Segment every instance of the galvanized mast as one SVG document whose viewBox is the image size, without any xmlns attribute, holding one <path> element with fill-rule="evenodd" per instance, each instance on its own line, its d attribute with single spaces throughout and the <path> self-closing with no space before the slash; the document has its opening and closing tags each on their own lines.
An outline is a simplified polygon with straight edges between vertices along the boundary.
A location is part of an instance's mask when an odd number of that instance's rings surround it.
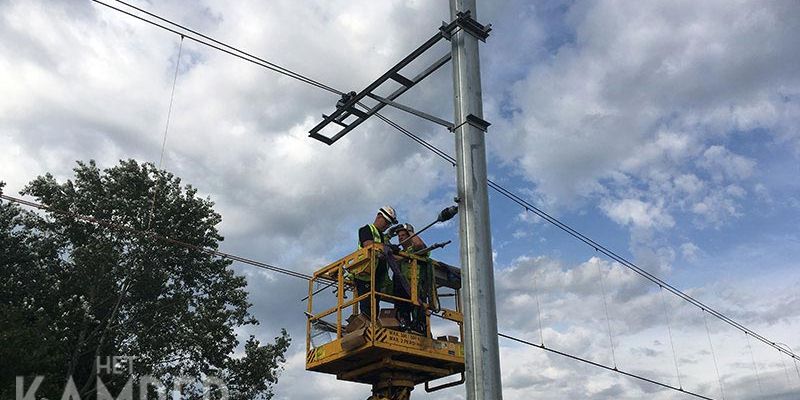
<svg viewBox="0 0 800 400">
<path fill-rule="evenodd" d="M 457 165 L 457 184 L 459 201 L 460 231 L 460 258 L 462 269 L 462 296 L 464 305 L 466 374 L 466 391 L 468 400 L 502 400 L 492 255 L 487 186 L 485 139 L 486 130 L 489 124 L 483 120 L 482 99 L 478 44 L 479 37 L 470 29 L 460 29 L 452 38 L 452 53 L 454 89 L 455 127 L 454 131 Z M 472 20 L 476 20 L 476 0 L 450 0 L 451 19 L 455 20 L 459 14 L 468 13 Z"/>
<path fill-rule="evenodd" d="M 484 138 L 489 124 L 483 118 L 478 45 L 478 40 L 485 41 L 491 29 L 490 25 L 482 25 L 476 19 L 476 0 L 450 0 L 451 21 L 443 24 L 433 36 L 364 89 L 343 94 L 334 111 L 309 131 L 309 136 L 329 145 L 334 143 L 387 105 L 447 127 L 455 136 L 458 200 L 459 204 L 462 277 L 461 292 L 464 314 L 465 377 L 468 400 L 502 400 L 490 226 L 488 204 L 485 142 Z M 453 63 L 455 122 L 450 122 L 397 102 L 397 98 L 445 64 L 450 59 Z M 443 39 L 450 40 L 452 46 L 449 52 L 412 77 L 403 75 L 409 64 Z M 373 91 L 390 81 L 402 85 L 384 98 Z M 373 105 L 365 104 L 364 100 L 371 100 Z"/>
</svg>

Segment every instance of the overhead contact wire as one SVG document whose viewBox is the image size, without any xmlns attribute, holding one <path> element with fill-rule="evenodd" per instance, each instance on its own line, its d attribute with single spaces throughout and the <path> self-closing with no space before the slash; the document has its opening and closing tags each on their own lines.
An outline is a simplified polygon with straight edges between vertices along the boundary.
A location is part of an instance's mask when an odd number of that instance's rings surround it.
<svg viewBox="0 0 800 400">
<path fill-rule="evenodd" d="M 228 44 L 215 39 L 211 37 L 170 20 L 126 2 L 121 0 L 114 0 L 118 2 L 145 14 L 196 35 L 219 45 L 238 52 L 261 62 L 270 67 L 276 72 L 280 73 L 316 87 L 339 95 L 344 93 L 318 81 L 286 68 Z"/>
<path fill-rule="evenodd" d="M 84 215 L 57 209 L 41 204 L 10 196 L 2 194 L 0 198 L 30 207 L 66 216 L 112 229 L 126 232 L 152 238 L 157 240 L 215 256 L 240 262 L 274 272 L 290 276 L 308 281 L 314 278 L 312 276 L 291 270 L 217 250 L 191 244 L 186 242 L 171 238 L 149 231 L 142 231 L 107 220 Z"/>
<path fill-rule="evenodd" d="M 762 342 L 795 359 L 797 355 L 790 351 L 777 346 L 771 341 L 688 295 L 591 239 L 533 205 L 507 189 L 487 178 L 488 186 L 519 205 L 529 212 L 533 213 L 572 236 L 612 259 L 632 270 L 650 281 L 663 286 L 666 290 L 701 309 L 705 309 L 710 314 L 732 326 L 745 332 Z M 178 35 L 183 35 L 196 42 L 303 82 L 341 96 L 343 92 L 243 51 L 149 12 L 119 0 L 117 1 L 141 12 L 168 23 L 185 31 L 184 33 L 134 14 L 98 0 L 92 1 L 147 23 Z M 376 116 L 427 149 L 455 166 L 456 160 L 445 152 L 382 115 L 375 112 Z M 220 45 L 212 44 L 186 34 L 185 32 L 189 32 Z"/>
<path fill-rule="evenodd" d="M 796 359 L 797 355 L 791 351 L 782 348 L 763 336 L 742 325 L 723 314 L 711 308 L 702 302 L 692 297 L 633 263 L 552 216 L 494 181 L 487 179 L 487 185 L 498 193 L 521 206 L 525 210 L 538 216 L 578 240 L 622 265 L 655 284 L 660 286 L 674 295 L 707 312 L 717 318 L 739 330 L 747 332 L 753 337 L 786 355 Z M 407 129 L 385 118 L 380 118 L 391 126 L 451 164 L 456 164 L 455 159 L 434 145 L 426 141 Z"/>
<path fill-rule="evenodd" d="M 134 6 L 128 4 L 117 0 L 119 2 L 140 12 L 150 15 L 184 31 L 180 31 L 147 19 L 140 16 L 107 3 L 97 0 L 90 0 L 93 2 L 104 6 L 152 25 L 177 35 L 182 35 L 195 42 L 228 54 L 305 83 L 341 96 L 342 92 L 285 68 L 252 55 L 234 47 L 210 38 L 195 31 Z M 194 37 L 192 34 L 199 36 L 220 45 L 216 45 Z"/>
<path fill-rule="evenodd" d="M 498 336 L 523 344 L 530 346 L 565 357 L 619 374 L 623 375 L 656 385 L 661 387 L 679 392 L 702 399 L 710 400 L 714 400 L 713 398 L 709 397 L 661 382 L 633 373 L 614 368 L 577 356 L 528 341 L 508 335 L 502 333 L 498 333 Z"/>
<path fill-rule="evenodd" d="M 311 276 L 265 263 L 223 252 L 195 245 L 147 231 L 142 231 L 107 220 L 57 209 L 49 206 L 6 195 L 0 193 L 0 198 L 22 205 L 66 216 L 112 229 L 140 235 L 183 247 L 265 269 L 305 280 L 312 280 Z M 573 355 L 507 335 L 498 332 L 498 336 L 515 341 L 575 360 L 637 379 L 665 388 L 673 390 L 703 399 L 714 400 L 711 398 L 644 377 L 639 375 L 619 370 Z"/>
</svg>

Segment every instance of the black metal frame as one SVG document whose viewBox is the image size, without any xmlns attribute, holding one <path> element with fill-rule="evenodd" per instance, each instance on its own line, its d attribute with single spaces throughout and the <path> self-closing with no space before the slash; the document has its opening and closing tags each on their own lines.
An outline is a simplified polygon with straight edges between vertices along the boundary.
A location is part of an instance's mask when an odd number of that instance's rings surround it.
<svg viewBox="0 0 800 400">
<path fill-rule="evenodd" d="M 331 115 L 323 115 L 323 120 L 309 131 L 309 136 L 326 144 L 331 145 L 387 105 L 392 106 L 442 125 L 452 130 L 454 124 L 404 105 L 394 102 L 394 100 L 437 70 L 451 59 L 450 52 L 441 57 L 414 77 L 410 79 L 399 72 L 442 39 L 450 40 L 456 28 L 462 29 L 484 41 L 491 29 L 491 25 L 482 25 L 470 17 L 470 12 L 458 13 L 456 19 L 449 23 L 443 23 L 438 32 L 369 85 L 358 93 L 352 91 L 343 95 L 336 105 L 336 109 Z M 379 87 L 390 80 L 403 85 L 384 98 L 372 93 Z M 343 127 L 335 135 L 328 137 L 319 132 L 332 123 Z M 371 107 L 367 106 L 361 101 L 367 97 L 379 103 Z M 357 118 L 351 122 L 344 122 L 351 117 Z"/>
</svg>

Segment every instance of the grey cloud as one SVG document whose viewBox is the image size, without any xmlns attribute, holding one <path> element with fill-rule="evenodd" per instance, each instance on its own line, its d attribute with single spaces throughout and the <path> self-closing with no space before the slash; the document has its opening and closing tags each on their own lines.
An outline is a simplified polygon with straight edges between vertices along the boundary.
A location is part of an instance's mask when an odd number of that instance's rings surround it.
<svg viewBox="0 0 800 400">
<path fill-rule="evenodd" d="M 699 309 L 655 288 L 636 281 L 642 279 L 624 274 L 619 266 L 593 259 L 578 265 L 567 265 L 547 257 L 523 258 L 496 274 L 497 283 L 498 309 L 502 331 L 539 343 L 537 292 L 542 312 L 544 342 L 548 347 L 566 351 L 608 365 L 612 365 L 608 334 L 598 280 L 600 271 L 610 271 L 606 286 L 612 334 L 619 368 L 661 381 L 677 385 L 674 360 L 671 348 L 675 347 L 678 368 L 686 389 L 713 396 L 716 389 L 716 378 L 703 315 Z M 742 332 L 707 316 L 716 358 L 726 386 L 754 376 L 751 355 Z M 712 287 L 686 290 L 693 296 L 712 305 L 757 331 L 762 331 L 764 326 L 774 326 L 768 330 L 771 337 L 780 337 L 793 322 L 786 320 L 777 325 L 771 325 L 769 312 L 759 318 L 757 307 L 751 309 L 755 320 L 748 321 L 736 315 L 729 307 L 748 298 L 730 287 L 716 288 Z M 524 375 L 515 361 L 504 361 L 512 365 L 506 376 L 521 390 L 525 384 L 552 377 L 547 371 L 548 365 L 566 368 L 564 374 L 585 374 L 579 367 L 554 355 L 547 358 L 549 363 L 527 369 L 531 376 Z M 751 338 L 753 357 L 764 375 L 783 370 L 783 363 L 773 361 L 775 350 Z M 531 385 L 528 390 L 565 396 L 584 396 L 594 392 L 578 384 L 568 392 L 542 382 L 540 387 Z M 669 397 L 669 393 L 651 385 L 622 379 L 624 387 L 631 393 L 644 393 Z M 775 298 L 795 299 L 791 289 L 787 289 Z M 778 393 L 787 389 L 778 382 L 768 389 Z M 748 396 L 754 395 L 752 390 L 737 389 L 730 392 Z M 670 320 L 671 336 L 667 333 L 666 317 Z M 611 390 L 613 385 L 607 385 L 598 391 Z M 791 369 L 790 359 L 783 362 Z"/>
<path fill-rule="evenodd" d="M 662 55 L 687 41 L 670 39 L 671 26 L 711 25 L 710 38 L 738 49 L 722 30 L 724 16 L 713 16 L 713 5 L 638 3 L 615 12 L 604 3 L 535 3 L 512 1 L 482 3 L 481 20 L 495 23 L 493 47 L 482 48 L 488 118 L 493 124 L 494 157 L 510 166 L 523 166 L 527 179 L 540 185 L 522 190 L 544 204 L 579 194 L 650 201 L 662 196 L 667 212 L 685 211 L 706 200 L 736 208 L 737 197 L 726 190 L 748 171 L 734 168 L 720 183 L 676 166 L 701 156 L 712 146 L 691 127 L 699 124 L 715 128 L 767 126 L 793 141 L 794 103 L 776 103 L 775 84 L 786 81 L 785 93 L 795 91 L 796 48 L 788 47 L 780 31 L 756 22 L 743 32 L 763 29 L 761 38 L 776 45 L 760 54 L 767 61 L 754 63 L 752 52 L 725 68 L 692 47 Z M 210 195 L 223 215 L 224 250 L 308 273 L 353 249 L 357 227 L 373 218 L 375 208 L 390 202 L 411 219 L 433 214 L 452 199 L 453 170 L 379 122 L 367 123 L 331 148 L 307 139 L 305 131 L 335 104 L 334 96 L 186 41 L 167 146 L 166 167 Z M 68 177 L 74 160 L 94 158 L 107 167 L 120 158 L 158 159 L 179 39 L 141 23 L 87 4 L 20 2 L 0 4 L 0 82 L 8 95 L 0 100 L 0 144 L 13 156 L 0 159 L 3 177 L 18 186 L 46 171 Z M 346 91 L 364 86 L 429 35 L 447 15 L 445 4 L 433 2 L 353 2 L 330 8 L 318 2 L 299 7 L 294 1 L 206 2 L 191 7 L 172 1 L 147 4 L 148 8 Z M 613 330 L 622 366 L 639 366 L 629 349 L 645 349 L 655 336 L 666 343 L 660 298 L 647 283 L 614 264 L 592 259 L 578 265 L 538 257 L 497 272 L 498 312 L 506 329 L 537 342 L 538 327 L 533 279 L 537 280 L 546 343 L 606 362 L 611 360 L 598 278 L 604 273 Z M 253 310 L 263 324 L 249 332 L 267 341 L 285 326 L 294 339 L 289 362 L 277 390 L 280 399 L 367 397 L 368 387 L 304 372 L 304 283 L 243 266 L 235 267 L 247 277 Z M 533 356 L 539 349 L 504 352 L 507 399 L 550 398 L 640 398 L 651 390 L 555 356 Z M 670 306 L 678 344 L 680 365 L 696 375 L 701 387 L 713 387 L 703 349 L 702 316 Z M 446 118 L 452 113 L 452 103 L 440 99 L 451 90 L 447 67 L 404 98 L 407 103 Z M 793 319 L 780 317 L 781 308 L 797 308 L 792 296 L 787 295 L 748 311 L 731 308 L 744 321 L 775 324 L 783 332 L 792 332 Z M 394 111 L 386 113 L 446 150 L 452 149 L 452 137 L 443 130 Z M 792 32 L 797 11 L 788 3 L 766 3 L 759 15 L 776 15 L 775 26 Z M 633 43 L 643 47 L 622 56 L 643 21 L 663 12 L 664 29 Z M 758 78 L 725 92 L 718 88 L 748 71 Z M 645 255 L 665 264 L 672 262 L 666 244 Z M 695 76 L 704 64 L 721 74 L 712 83 Z M 553 41 L 548 23 L 575 30 Z M 760 347 L 755 353 L 766 369 L 777 367 Z M 443 398 L 463 398 L 463 387 L 442 392 Z M 669 367 L 666 346 L 651 354 Z M 34 34 L 15 24 L 22 15 L 32 24 Z M 551 23 L 541 13 L 569 16 Z M 695 102 L 708 113 L 686 111 Z M 647 74 L 665 60 L 660 75 Z M 757 10 L 751 3 L 742 5 L 742 12 Z M 681 31 L 679 38 L 695 38 L 690 31 Z M 681 88 L 675 82 L 690 82 L 693 87 Z M 667 399 L 662 393 L 652 393 L 652 399 Z M 415 398 L 435 398 L 415 391 Z M 627 28 L 616 34 L 609 26 Z M 723 98 L 736 102 L 728 108 Z M 650 198 L 639 187 L 653 191 Z"/>
<path fill-rule="evenodd" d="M 631 354 L 638 356 L 651 357 L 656 357 L 662 355 L 663 353 L 662 351 L 658 351 L 651 348 L 641 347 L 637 348 L 634 348 L 630 349 Z"/>
<path fill-rule="evenodd" d="M 306 137 L 309 128 L 333 108 L 337 97 L 185 40 L 166 150 L 165 167 L 212 198 L 223 215 L 223 250 L 308 273 L 353 250 L 357 228 L 373 219 L 378 206 L 393 204 L 403 216 L 431 216 L 452 198 L 452 193 L 443 198 L 431 192 L 453 180 L 452 169 L 381 123 L 367 123 L 331 148 Z M 178 38 L 112 11 L 85 3 L 77 6 L 67 3 L 5 2 L 1 17 L 14 19 L 0 28 L 0 81 L 7 95 L 0 103 L 0 144 L 17 150 L 14 158 L 0 160 L 4 180 L 14 183 L 13 192 L 40 173 L 52 172 L 58 177 L 68 177 L 75 160 L 97 159 L 103 168 L 122 158 L 157 161 L 162 137 L 178 47 Z M 342 89 L 353 90 L 371 81 L 437 28 L 441 9 L 428 9 L 433 3 L 410 4 L 365 2 L 344 7 L 299 7 L 294 1 L 227 4 L 214 1 L 192 7 L 176 2 L 162 2 L 144 7 Z M 304 353 L 304 304 L 299 300 L 307 291 L 306 283 L 237 265 L 237 270 L 247 276 L 253 311 L 263 324 L 249 332 L 267 341 L 285 326 L 294 339 L 291 354 Z M 276 389 L 306 398 L 319 395 L 312 390 L 302 393 L 302 362 L 288 366 L 285 381 Z M 442 89 L 414 91 L 413 103 L 447 116 L 452 107 L 438 100 Z M 452 141 L 450 135 L 434 135 L 428 126 L 390 112 L 395 118 L 446 148 Z M 431 81 L 434 87 L 446 86 L 450 75 L 440 74 Z M 392 24 L 366 16 L 371 14 L 391 15 Z M 329 379 L 319 378 L 319 387 L 339 387 Z M 366 41 L 383 29 L 382 41 Z M 361 385 L 351 393 L 365 393 Z M 23 15 L 28 26 L 17 24 Z"/>
<path fill-rule="evenodd" d="M 703 154 L 703 158 L 699 161 L 700 165 L 707 169 L 713 175 L 715 180 L 722 180 L 724 175 L 725 176 L 735 179 L 742 179 L 747 178 L 751 175 L 756 164 L 753 160 L 741 156 L 731 152 L 723 146 L 717 145 L 713 145 L 706 149 Z"/>
<path fill-rule="evenodd" d="M 784 92 L 796 92 L 800 84 L 795 69 L 800 57 L 792 32 L 796 31 L 799 9 L 788 2 L 733 3 L 709 2 L 638 3 L 621 8 L 610 2 L 567 4 L 564 29 L 576 35 L 554 51 L 541 53 L 509 95 L 492 91 L 492 117 L 498 119 L 498 128 L 506 134 L 492 142 L 497 156 L 524 171 L 525 176 L 553 204 L 567 204 L 588 197 L 630 198 L 637 185 L 647 186 L 647 200 L 663 199 L 667 210 L 691 211 L 692 203 L 685 205 L 684 200 L 667 181 L 691 174 L 691 161 L 716 152 L 715 142 L 731 131 L 763 128 L 775 141 L 797 136 L 795 102 L 785 100 Z M 699 223 L 716 224 L 739 215 L 738 196 L 725 193 L 725 187 L 751 175 L 755 167 L 744 159 L 728 157 L 721 169 L 723 181 L 691 185 L 695 189 L 706 188 L 695 196 Z M 499 48 L 496 57 L 515 60 L 515 52 Z M 705 212 L 715 207 L 727 211 L 716 213 Z M 615 180 L 622 174 L 626 180 Z"/>
<path fill-rule="evenodd" d="M 622 385 L 618 384 L 614 384 L 596 393 L 599 398 L 619 398 L 625 391 Z"/>
</svg>

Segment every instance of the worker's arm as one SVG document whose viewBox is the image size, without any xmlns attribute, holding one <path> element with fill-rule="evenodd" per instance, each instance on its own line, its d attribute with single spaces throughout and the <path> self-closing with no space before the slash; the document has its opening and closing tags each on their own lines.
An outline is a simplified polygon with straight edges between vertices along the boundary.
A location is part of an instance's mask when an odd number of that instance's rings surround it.
<svg viewBox="0 0 800 400">
<path fill-rule="evenodd" d="M 374 243 L 374 240 L 370 228 L 369 230 L 369 226 L 365 225 L 359 229 L 359 242 L 361 243 L 362 247 L 365 247 Z"/>
<path fill-rule="evenodd" d="M 411 243 L 412 247 L 415 251 L 423 249 L 427 247 L 422 239 L 418 236 L 415 236 L 411 238 Z"/>
</svg>

